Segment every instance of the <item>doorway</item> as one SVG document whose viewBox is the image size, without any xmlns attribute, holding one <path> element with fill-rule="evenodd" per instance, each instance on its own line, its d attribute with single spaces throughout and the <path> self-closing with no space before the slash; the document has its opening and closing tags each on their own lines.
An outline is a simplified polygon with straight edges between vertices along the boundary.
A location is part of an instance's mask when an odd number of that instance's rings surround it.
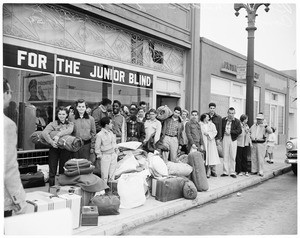
<svg viewBox="0 0 300 238">
<path fill-rule="evenodd" d="M 173 112 L 173 110 L 178 104 L 178 102 L 179 98 L 167 96 L 157 95 L 156 101 L 157 105 L 156 103 L 156 108 L 160 107 L 158 106 L 167 105 Z"/>
</svg>

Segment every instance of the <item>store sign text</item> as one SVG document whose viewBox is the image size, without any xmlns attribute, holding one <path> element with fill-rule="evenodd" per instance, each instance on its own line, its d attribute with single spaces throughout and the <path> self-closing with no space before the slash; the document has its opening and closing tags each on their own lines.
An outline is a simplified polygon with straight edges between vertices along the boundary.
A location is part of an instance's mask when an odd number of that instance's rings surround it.
<svg viewBox="0 0 300 238">
<path fill-rule="evenodd" d="M 153 75 L 148 74 L 111 66 L 88 61 L 57 55 L 56 60 L 56 73 L 58 74 L 85 78 L 107 82 L 112 82 L 122 84 L 148 88 L 153 88 Z M 35 70 L 45 72 L 54 73 L 54 54 L 49 53 L 6 44 L 4 44 L 4 65 L 14 67 Z"/>
</svg>

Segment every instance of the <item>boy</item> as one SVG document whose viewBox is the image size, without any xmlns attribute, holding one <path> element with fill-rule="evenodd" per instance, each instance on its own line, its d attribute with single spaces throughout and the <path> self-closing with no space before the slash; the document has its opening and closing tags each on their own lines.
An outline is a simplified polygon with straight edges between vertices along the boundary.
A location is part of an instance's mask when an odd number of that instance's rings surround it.
<svg viewBox="0 0 300 238">
<path fill-rule="evenodd" d="M 112 119 L 109 117 L 103 117 L 100 121 L 100 125 L 102 129 L 96 134 L 95 151 L 97 157 L 100 161 L 101 167 L 101 178 L 107 183 L 109 179 L 110 180 L 114 180 L 114 175 L 117 163 L 117 153 L 116 140 L 116 136 L 112 131 Z"/>
<path fill-rule="evenodd" d="M 275 128 L 271 127 L 271 128 L 273 132 L 270 134 L 269 135 L 267 141 L 267 149 L 266 151 L 268 155 L 269 159 L 267 162 L 270 164 L 273 164 L 273 152 L 275 145 Z"/>
</svg>

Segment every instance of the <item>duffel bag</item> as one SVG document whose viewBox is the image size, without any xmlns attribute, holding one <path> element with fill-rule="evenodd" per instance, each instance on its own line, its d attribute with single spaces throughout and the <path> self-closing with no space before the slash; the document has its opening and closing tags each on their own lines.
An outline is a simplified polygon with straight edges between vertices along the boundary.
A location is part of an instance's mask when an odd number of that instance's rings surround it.
<svg viewBox="0 0 300 238">
<path fill-rule="evenodd" d="M 172 110 L 166 105 L 162 106 L 161 106 L 157 108 L 157 119 L 161 121 L 163 121 L 169 117 L 173 114 Z"/>
<path fill-rule="evenodd" d="M 188 164 L 179 162 L 177 163 L 169 161 L 168 163 L 167 161 L 167 166 L 169 175 L 177 176 L 181 177 L 180 176 L 186 177 L 190 175 L 193 170 L 193 167 Z"/>
<path fill-rule="evenodd" d="M 197 189 L 195 185 L 192 181 L 188 180 L 190 181 L 186 181 L 183 187 L 183 194 L 184 198 L 188 199 L 192 199 L 191 200 L 196 198 L 197 196 Z"/>
<path fill-rule="evenodd" d="M 22 183 L 24 188 L 31 188 L 36 187 L 45 186 L 44 174 L 41 172 L 39 171 L 35 173 L 20 174 L 21 181 Z"/>
<path fill-rule="evenodd" d="M 103 195 L 97 195 L 92 198 L 89 204 L 89 206 L 97 206 L 99 216 L 108 215 L 117 215 L 119 214 L 120 200 L 119 196 L 107 193 Z"/>
<path fill-rule="evenodd" d="M 203 155 L 202 153 L 197 151 L 198 152 L 195 152 L 189 153 L 188 158 L 188 164 L 192 166 L 193 168 L 193 170 L 191 174 L 191 179 L 194 183 L 197 189 L 197 191 L 201 192 L 202 191 L 207 191 L 209 187 L 206 175 L 206 171 L 205 169 Z"/>
</svg>

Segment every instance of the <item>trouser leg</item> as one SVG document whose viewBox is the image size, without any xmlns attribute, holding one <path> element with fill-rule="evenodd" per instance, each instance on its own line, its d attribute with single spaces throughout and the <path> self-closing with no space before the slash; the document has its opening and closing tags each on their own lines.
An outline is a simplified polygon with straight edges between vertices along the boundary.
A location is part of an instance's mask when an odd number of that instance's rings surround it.
<svg viewBox="0 0 300 238">
<path fill-rule="evenodd" d="M 229 175 L 229 164 L 230 148 L 230 144 L 231 140 L 230 136 L 225 135 L 223 139 L 223 154 L 224 152 L 223 159 L 223 173 Z"/>
<path fill-rule="evenodd" d="M 55 178 L 57 171 L 58 162 L 59 156 L 59 149 L 54 148 L 50 148 L 49 151 L 49 162 L 48 160 L 49 166 L 49 186 L 54 186 L 55 184 Z"/>
<path fill-rule="evenodd" d="M 110 164 L 108 177 L 110 180 L 114 180 L 115 178 L 115 172 L 117 165 L 117 154 L 115 153 L 114 152 L 111 156 L 111 160 Z"/>
</svg>

